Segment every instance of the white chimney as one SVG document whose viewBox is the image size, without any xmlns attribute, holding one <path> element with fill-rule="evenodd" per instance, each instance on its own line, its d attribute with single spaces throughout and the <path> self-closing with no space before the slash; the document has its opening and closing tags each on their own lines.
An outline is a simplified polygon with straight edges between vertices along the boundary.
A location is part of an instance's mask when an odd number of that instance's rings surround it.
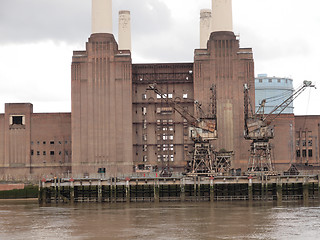
<svg viewBox="0 0 320 240">
<path fill-rule="evenodd" d="M 228 31 L 233 32 L 232 11 L 232 0 L 212 0 L 212 13 L 211 30 L 212 32 L 223 31 Z"/>
<path fill-rule="evenodd" d="M 119 11 L 119 21 L 118 40 L 118 46 L 119 50 L 130 50 L 131 52 L 131 26 L 130 11 L 122 10 L 123 11 Z"/>
<path fill-rule="evenodd" d="M 92 0 L 92 33 L 112 33 L 112 0 Z"/>
<path fill-rule="evenodd" d="M 211 9 L 201 9 L 200 14 L 200 48 L 202 49 L 206 49 L 207 47 L 207 42 L 210 36 L 211 30 Z"/>
</svg>

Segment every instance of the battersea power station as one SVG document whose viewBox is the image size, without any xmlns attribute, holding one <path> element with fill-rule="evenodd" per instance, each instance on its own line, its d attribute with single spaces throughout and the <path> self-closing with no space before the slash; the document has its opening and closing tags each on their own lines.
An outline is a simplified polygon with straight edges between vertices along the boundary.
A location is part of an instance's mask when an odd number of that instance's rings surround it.
<svg viewBox="0 0 320 240">
<path fill-rule="evenodd" d="M 0 114 L 0 180 L 34 180 L 49 176 L 83 178 L 103 175 L 112 177 L 129 176 L 136 174 L 159 174 L 167 177 L 173 174 L 232 174 L 236 172 L 256 171 L 281 172 L 286 171 L 293 165 L 315 166 L 319 165 L 320 147 L 320 116 L 296 116 L 292 113 L 283 112 L 287 102 L 272 113 L 263 112 L 263 101 L 257 113 L 255 107 L 255 82 L 253 53 L 251 48 L 240 48 L 238 37 L 233 33 L 232 10 L 232 0 L 212 0 L 212 9 L 200 11 L 200 48 L 194 50 L 194 61 L 189 63 L 160 63 L 132 64 L 130 11 L 119 11 L 119 34 L 117 43 L 112 32 L 112 0 L 92 0 L 92 33 L 87 42 L 84 50 L 73 52 L 71 71 L 71 113 L 33 113 L 33 105 L 29 103 L 6 103 L 4 114 Z M 288 79 L 259 79 L 274 87 L 273 81 L 279 83 Z M 306 80 L 296 94 L 300 94 L 307 87 L 314 86 Z M 289 102 L 296 96 L 288 96 Z"/>
</svg>

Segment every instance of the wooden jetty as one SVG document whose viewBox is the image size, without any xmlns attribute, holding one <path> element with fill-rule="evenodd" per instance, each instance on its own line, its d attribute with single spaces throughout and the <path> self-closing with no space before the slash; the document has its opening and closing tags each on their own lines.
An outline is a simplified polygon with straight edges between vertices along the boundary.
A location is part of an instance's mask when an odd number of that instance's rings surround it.
<svg viewBox="0 0 320 240">
<path fill-rule="evenodd" d="M 39 203 L 64 203 L 87 202 L 108 202 L 112 203 L 121 202 L 155 202 L 178 201 L 227 201 L 238 200 L 255 201 L 259 200 L 280 202 L 291 200 L 299 200 L 308 201 L 311 199 L 318 199 L 320 202 L 320 175 L 301 176 L 226 176 L 204 177 L 197 176 L 193 177 L 155 177 L 113 178 L 103 179 L 83 178 L 79 179 L 67 178 L 62 178 L 42 179 L 39 183 Z"/>
</svg>

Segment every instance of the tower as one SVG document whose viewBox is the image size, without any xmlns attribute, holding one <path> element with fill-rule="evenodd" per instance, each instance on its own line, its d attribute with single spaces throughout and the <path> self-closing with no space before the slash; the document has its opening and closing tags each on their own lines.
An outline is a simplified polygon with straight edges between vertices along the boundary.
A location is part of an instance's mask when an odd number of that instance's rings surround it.
<svg viewBox="0 0 320 240">
<path fill-rule="evenodd" d="M 95 173 L 105 173 L 111 176 L 115 176 L 132 172 L 132 69 L 131 52 L 126 50 L 119 51 L 117 43 L 112 33 L 112 0 L 92 0 L 92 33 L 86 45 L 86 50 L 82 51 L 74 51 L 72 62 L 72 151 L 72 170 L 73 176 L 94 176 Z"/>
<path fill-rule="evenodd" d="M 200 102 L 205 112 L 210 112 L 211 89 L 214 85 L 216 89 L 217 111 L 217 123 L 218 139 L 215 143 L 215 147 L 217 151 L 234 151 L 233 163 L 233 167 L 246 166 L 248 157 L 247 149 L 249 144 L 245 142 L 243 135 L 244 123 L 243 90 L 243 85 L 247 84 L 254 90 L 254 67 L 252 49 L 248 48 L 240 49 L 239 41 L 233 32 L 232 21 L 232 4 L 231 0 L 212 0 L 212 11 L 211 34 L 207 45 L 207 49 L 199 49 L 195 50 L 194 61 L 194 98 Z M 251 91 L 251 100 L 254 101 L 254 91 Z"/>
</svg>

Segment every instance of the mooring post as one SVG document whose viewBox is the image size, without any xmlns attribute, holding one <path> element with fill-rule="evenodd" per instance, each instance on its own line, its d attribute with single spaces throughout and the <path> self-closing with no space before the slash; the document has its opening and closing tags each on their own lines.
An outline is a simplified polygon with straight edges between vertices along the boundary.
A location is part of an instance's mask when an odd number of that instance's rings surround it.
<svg viewBox="0 0 320 240">
<path fill-rule="evenodd" d="M 198 192 L 197 190 L 198 194 L 197 193 L 198 198 L 196 199 L 200 200 L 201 194 L 201 178 L 199 175 L 198 180 Z"/>
<path fill-rule="evenodd" d="M 75 200 L 75 192 L 74 185 L 74 181 L 72 178 L 68 181 L 70 181 L 70 203 L 73 204 Z"/>
<path fill-rule="evenodd" d="M 57 186 L 58 190 L 58 203 L 61 202 L 62 202 L 61 187 L 61 180 L 62 179 L 58 178 L 58 188 Z"/>
<path fill-rule="evenodd" d="M 193 196 L 194 194 L 194 199 L 197 200 L 197 178 L 195 175 L 194 180 L 194 193 Z"/>
<path fill-rule="evenodd" d="M 57 177 L 54 177 L 54 199 L 57 204 L 58 200 L 58 192 L 57 189 L 58 191 L 57 186 Z"/>
<path fill-rule="evenodd" d="M 276 186 L 277 190 L 276 188 L 277 197 L 277 201 L 278 205 L 281 205 L 282 203 L 282 193 L 283 195 L 282 186 L 282 182 L 280 178 L 277 178 L 277 182 Z"/>
<path fill-rule="evenodd" d="M 39 180 L 38 191 L 38 203 L 41 204 L 42 204 L 42 200 L 43 202 L 42 197 L 42 187 L 41 180 Z"/>
<path fill-rule="evenodd" d="M 214 178 L 212 175 L 210 178 L 210 202 L 214 202 Z"/>
<path fill-rule="evenodd" d="M 249 176 L 248 179 L 248 197 L 249 201 L 253 201 L 253 180 L 252 182 L 253 177 L 251 176 Z"/>
<path fill-rule="evenodd" d="M 160 202 L 159 189 L 159 184 L 158 179 L 154 181 L 154 201 L 155 203 L 159 203 Z"/>
<path fill-rule="evenodd" d="M 183 202 L 185 201 L 185 178 L 183 178 L 181 179 L 180 188 L 180 201 Z"/>
<path fill-rule="evenodd" d="M 102 181 L 103 180 L 99 179 L 98 184 L 98 199 L 97 199 L 100 204 L 102 201 Z"/>
<path fill-rule="evenodd" d="M 111 200 L 112 198 L 111 202 L 117 202 L 117 180 L 116 178 L 112 178 L 111 193 L 112 193 L 111 196 Z"/>
<path fill-rule="evenodd" d="M 126 202 L 129 203 L 130 201 L 130 178 L 126 178 Z"/>
<path fill-rule="evenodd" d="M 303 197 L 304 203 L 308 203 L 309 197 L 309 187 L 308 178 L 306 177 L 304 178 L 303 187 Z"/>
</svg>

